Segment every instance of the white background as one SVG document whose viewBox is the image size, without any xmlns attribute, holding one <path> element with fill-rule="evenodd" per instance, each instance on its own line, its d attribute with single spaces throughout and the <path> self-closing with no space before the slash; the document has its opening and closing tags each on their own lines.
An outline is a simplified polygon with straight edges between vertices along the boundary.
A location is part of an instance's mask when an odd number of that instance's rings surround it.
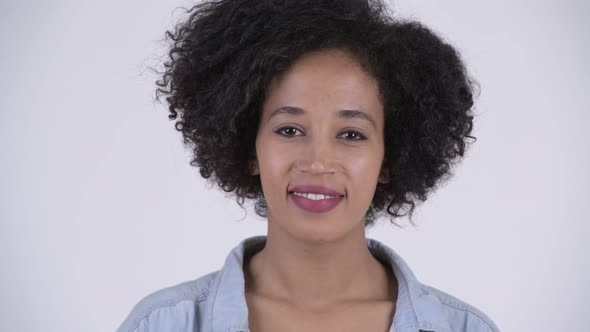
<svg viewBox="0 0 590 332">
<path fill-rule="evenodd" d="M 198 170 L 188 165 L 189 155 L 168 118 L 165 105 L 153 103 L 154 75 L 145 68 L 156 64 L 163 51 L 162 35 L 183 12 L 174 8 L 190 2 L 102 0 L 90 3 L 57 1 L 52 2 L 4 1 L 0 4 L 0 149 L 1 153 L 0 176 L 0 331 L 114 331 L 136 303 L 150 292 L 188 280 L 220 268 L 228 252 L 245 237 L 265 233 L 266 222 L 249 210 L 247 216 L 235 203 L 199 177 Z M 418 208 L 415 220 L 420 226 L 403 230 L 383 223 L 366 234 L 384 242 L 402 255 L 422 282 L 435 286 L 477 306 L 493 318 L 503 331 L 580 331 L 590 326 L 590 269 L 588 257 L 590 161 L 588 91 L 590 87 L 588 1 L 539 1 L 399 0 L 395 5 L 401 16 L 414 17 L 441 34 L 461 51 L 469 70 L 481 85 L 474 134 L 478 138 L 452 180 Z"/>
</svg>

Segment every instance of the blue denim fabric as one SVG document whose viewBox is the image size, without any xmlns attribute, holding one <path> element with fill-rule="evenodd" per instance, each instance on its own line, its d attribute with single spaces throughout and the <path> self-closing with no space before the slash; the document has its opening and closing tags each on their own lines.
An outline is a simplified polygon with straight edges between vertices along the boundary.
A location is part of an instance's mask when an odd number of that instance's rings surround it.
<svg viewBox="0 0 590 332">
<path fill-rule="evenodd" d="M 137 303 L 116 332 L 154 332 L 158 331 L 225 332 L 249 331 L 248 324 L 248 310 L 245 298 L 244 288 L 243 261 L 244 255 L 262 249 L 266 241 L 266 236 L 256 236 L 245 239 L 229 253 L 221 270 L 204 275 L 195 280 L 189 281 L 151 293 Z M 465 331 L 472 332 L 495 332 L 500 330 L 487 315 L 474 307 L 444 292 L 420 283 L 403 259 L 390 248 L 377 240 L 366 238 L 367 245 L 370 251 L 376 258 L 389 263 L 398 281 L 398 296 L 394 318 L 390 332 L 418 332 L 422 331 L 449 332 Z"/>
</svg>

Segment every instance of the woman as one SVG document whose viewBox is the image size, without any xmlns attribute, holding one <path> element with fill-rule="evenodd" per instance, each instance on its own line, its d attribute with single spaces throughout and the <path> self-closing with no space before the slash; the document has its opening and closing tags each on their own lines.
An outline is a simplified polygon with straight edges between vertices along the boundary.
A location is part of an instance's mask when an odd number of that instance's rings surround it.
<svg viewBox="0 0 590 332">
<path fill-rule="evenodd" d="M 418 282 L 406 263 L 390 248 L 376 240 L 365 238 L 365 231 L 381 214 L 393 219 L 412 213 L 417 199 L 423 201 L 442 177 L 449 176 L 451 164 L 464 154 L 472 125 L 472 87 L 457 52 L 420 23 L 393 20 L 379 1 L 355 0 L 223 0 L 200 4 L 191 9 L 189 18 L 167 34 L 171 41 L 170 57 L 158 86 L 158 96 L 166 95 L 171 119 L 177 119 L 176 128 L 195 152 L 191 165 L 199 167 L 201 176 L 215 182 L 225 191 L 235 193 L 238 204 L 243 205 L 246 199 L 254 200 L 256 213 L 268 219 L 268 235 L 246 238 L 230 252 L 222 269 L 149 295 L 137 304 L 118 330 L 122 331 L 499 331 L 483 312 L 452 296 Z"/>
</svg>

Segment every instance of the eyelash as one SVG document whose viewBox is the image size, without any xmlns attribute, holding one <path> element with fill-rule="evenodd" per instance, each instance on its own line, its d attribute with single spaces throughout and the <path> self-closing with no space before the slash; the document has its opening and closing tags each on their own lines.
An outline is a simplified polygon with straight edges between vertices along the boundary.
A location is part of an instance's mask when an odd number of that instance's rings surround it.
<svg viewBox="0 0 590 332">
<path fill-rule="evenodd" d="M 340 134 L 347 133 L 354 133 L 359 138 L 355 139 L 351 139 L 348 141 L 362 141 L 367 140 L 366 136 L 360 132 L 355 130 L 347 130 L 345 131 Z M 282 136 L 289 138 L 296 136 L 297 135 L 286 135 L 282 133 L 285 129 L 294 129 L 299 131 L 299 129 L 291 126 L 287 126 L 285 127 L 278 128 L 278 129 L 274 132 Z"/>
</svg>

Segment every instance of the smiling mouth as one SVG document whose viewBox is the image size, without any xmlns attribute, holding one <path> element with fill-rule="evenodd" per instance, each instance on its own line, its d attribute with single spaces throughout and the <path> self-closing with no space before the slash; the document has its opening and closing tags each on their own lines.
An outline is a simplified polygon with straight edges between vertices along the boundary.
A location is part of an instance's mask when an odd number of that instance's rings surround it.
<svg viewBox="0 0 590 332">
<path fill-rule="evenodd" d="M 288 193 L 305 197 L 311 199 L 318 199 L 318 195 L 328 196 L 332 198 L 341 197 L 345 197 L 345 192 L 340 191 L 332 188 L 328 186 L 312 184 L 299 184 L 288 188 Z"/>
<path fill-rule="evenodd" d="M 314 213 L 324 213 L 329 211 L 337 207 L 340 203 L 344 201 L 345 195 L 333 195 L 314 193 L 305 193 L 294 191 L 289 191 L 289 200 L 294 203 L 294 205 L 303 210 L 307 212 Z"/>
<path fill-rule="evenodd" d="M 338 198 L 342 198 L 345 196 L 343 195 L 332 195 L 313 193 L 307 193 L 301 192 L 289 191 L 289 194 L 292 194 L 298 196 L 304 197 L 308 199 L 317 201 L 318 200 L 329 199 Z"/>
</svg>

